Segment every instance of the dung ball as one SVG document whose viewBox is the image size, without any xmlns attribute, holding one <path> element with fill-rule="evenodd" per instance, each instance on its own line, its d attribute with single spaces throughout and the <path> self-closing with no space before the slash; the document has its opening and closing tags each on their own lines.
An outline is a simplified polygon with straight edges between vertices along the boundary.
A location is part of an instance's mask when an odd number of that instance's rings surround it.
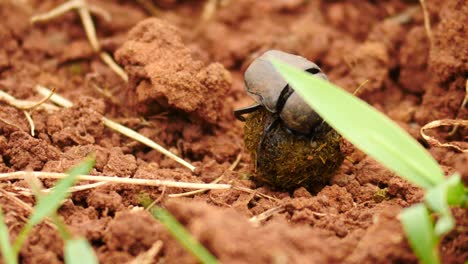
<svg viewBox="0 0 468 264">
<path fill-rule="evenodd" d="M 316 192 L 325 186 L 333 174 L 345 159 L 340 149 L 341 136 L 327 124 L 324 122 L 318 126 L 311 135 L 303 135 L 291 132 L 285 125 L 280 122 L 267 131 L 266 127 L 268 127 L 275 118 L 275 115 L 263 108 L 250 114 L 246 119 L 244 133 L 244 141 L 246 149 L 250 154 L 255 165 L 255 179 L 259 182 L 267 184 L 275 188 L 285 190 L 292 190 L 299 187 L 304 187 L 313 192 Z"/>
</svg>

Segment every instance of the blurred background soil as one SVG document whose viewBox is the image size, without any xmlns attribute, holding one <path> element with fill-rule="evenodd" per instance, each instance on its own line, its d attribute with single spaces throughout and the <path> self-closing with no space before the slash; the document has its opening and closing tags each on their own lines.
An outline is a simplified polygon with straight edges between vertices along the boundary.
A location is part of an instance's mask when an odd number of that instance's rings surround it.
<svg viewBox="0 0 468 264">
<path fill-rule="evenodd" d="M 253 168 L 250 158 L 243 150 L 243 123 L 235 120 L 231 110 L 252 103 L 243 88 L 243 71 L 253 59 L 268 49 L 277 49 L 301 55 L 317 63 L 333 82 L 351 92 L 368 79 L 357 95 L 391 118 L 427 147 L 418 131 L 423 125 L 437 119 L 467 119 L 467 108 L 461 108 L 468 74 L 468 6 L 464 0 L 426 0 L 432 29 L 432 39 L 428 38 L 419 2 L 407 0 L 371 1 L 278 0 L 266 1 L 244 0 L 221 0 L 215 10 L 203 19 L 204 1 L 162 0 L 153 2 L 160 9 L 156 16 L 137 1 L 110 0 L 88 1 L 111 13 L 111 22 L 95 15 L 96 30 L 104 50 L 110 52 L 130 76 L 129 83 L 125 83 L 104 64 L 89 45 L 78 15 L 71 12 L 45 23 L 30 24 L 29 17 L 52 9 L 64 1 L 46 0 L 0 0 L 0 89 L 20 99 L 40 100 L 34 88 L 39 83 L 76 103 L 73 107 L 52 112 L 33 110 L 36 135 L 31 137 L 29 125 L 22 111 L 2 102 L 0 106 L 0 172 L 27 170 L 62 172 L 76 164 L 91 152 L 96 153 L 97 162 L 92 174 L 198 182 L 210 182 L 224 173 L 223 182 L 254 189 L 249 193 L 238 189 L 207 192 L 183 198 L 172 198 L 167 195 L 185 192 L 179 188 L 160 188 L 110 184 L 74 194 L 58 211 L 75 234 L 84 235 L 92 243 L 101 263 L 124 263 L 147 251 L 158 239 L 164 242 L 162 251 L 153 261 L 164 259 L 164 263 L 197 263 L 146 211 L 139 209 L 142 194 L 158 200 L 167 208 L 223 263 L 418 263 L 408 245 L 397 217 L 401 209 L 422 200 L 423 191 L 403 180 L 348 144 L 342 144 L 347 158 L 329 184 L 318 193 L 311 193 L 302 187 L 290 193 L 273 190 L 252 180 Z M 37 226 L 21 251 L 21 263 L 63 263 L 63 244 L 55 230 L 47 224 Z M 459 227 L 444 237 L 439 248 L 443 263 L 463 263 L 468 257 L 468 211 L 454 207 L 453 212 Z M 198 173 L 194 174 L 161 154 L 104 127 L 100 120 L 103 114 L 153 139 L 198 167 Z M 16 205 L 5 192 L 31 204 L 33 200 L 17 191 L 28 185 L 23 181 L 3 181 L 0 200 L 8 227 L 15 237 L 29 213 Z M 466 184 L 468 180 L 468 154 L 445 148 L 432 147 L 428 149 L 448 175 L 458 170 Z M 441 140 L 466 144 L 468 132 L 461 126 L 455 134 L 448 136 L 451 127 L 430 132 Z M 281 205 L 284 210 L 255 225 L 248 219 Z M 239 154 L 242 160 L 233 171 L 227 170 Z M 47 187 L 53 186 L 53 181 L 44 181 Z"/>
</svg>

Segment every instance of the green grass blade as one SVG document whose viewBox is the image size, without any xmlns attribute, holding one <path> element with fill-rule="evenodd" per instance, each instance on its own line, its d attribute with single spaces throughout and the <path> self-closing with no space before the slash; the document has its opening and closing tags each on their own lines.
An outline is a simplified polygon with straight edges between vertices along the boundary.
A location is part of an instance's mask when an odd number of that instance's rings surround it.
<svg viewBox="0 0 468 264">
<path fill-rule="evenodd" d="M 455 222 L 450 211 L 449 204 L 456 205 L 461 205 L 465 194 L 465 187 L 464 187 L 459 174 L 455 174 L 442 183 L 426 191 L 425 200 L 426 204 L 435 212 L 439 214 L 439 218 L 435 226 L 435 233 L 440 236 L 452 230 L 455 225 Z"/>
<path fill-rule="evenodd" d="M 4 217 L 2 208 L 0 206 L 0 247 L 3 258 L 6 264 L 14 264 L 18 263 L 17 261 L 17 257 L 13 249 L 9 239 L 9 234 L 8 229 L 4 221 Z"/>
<path fill-rule="evenodd" d="M 401 213 L 400 217 L 405 233 L 413 250 L 423 264 L 440 264 L 437 248 L 438 240 L 433 231 L 433 222 L 425 205 L 421 204 L 417 204 L 405 209 Z"/>
<path fill-rule="evenodd" d="M 24 241 L 34 226 L 42 221 L 44 218 L 49 216 L 55 212 L 59 207 L 62 201 L 67 197 L 69 188 L 74 184 L 77 176 L 80 175 L 87 174 L 93 167 L 95 162 L 94 158 L 88 158 L 83 161 L 69 171 L 67 176 L 58 182 L 51 192 L 50 194 L 37 197 L 37 204 L 34 208 L 33 213 L 18 235 L 13 245 L 14 252 L 18 253 Z"/>
<path fill-rule="evenodd" d="M 179 223 L 175 217 L 171 215 L 168 211 L 164 209 L 159 207 L 154 208 L 150 209 L 151 214 L 162 223 L 175 239 L 187 250 L 198 259 L 201 263 L 208 264 L 213 264 L 218 263 L 217 259 L 204 247 Z"/>
<path fill-rule="evenodd" d="M 389 118 L 358 98 L 350 94 L 331 83 L 314 77 L 310 74 L 295 68 L 276 59 L 272 59 L 273 64 L 286 80 L 325 121 L 357 147 L 374 158 L 392 171 L 423 188 L 429 188 L 438 184 L 444 180 L 444 173 L 437 163 L 421 145 Z"/>
<path fill-rule="evenodd" d="M 89 171 L 93 168 L 95 161 L 91 158 L 87 158 L 69 171 L 67 176 L 58 182 L 50 193 L 50 194 L 40 197 L 39 197 L 37 205 L 35 206 L 33 214 L 29 220 L 28 223 L 34 226 L 42 221 L 46 217 L 50 215 L 58 209 L 62 201 L 67 197 L 69 188 L 73 186 L 76 180 L 77 176 L 89 173 Z"/>
<path fill-rule="evenodd" d="M 65 264 L 79 264 L 83 263 L 90 264 L 97 264 L 98 260 L 91 246 L 86 239 L 82 238 L 76 239 L 65 240 Z"/>
</svg>

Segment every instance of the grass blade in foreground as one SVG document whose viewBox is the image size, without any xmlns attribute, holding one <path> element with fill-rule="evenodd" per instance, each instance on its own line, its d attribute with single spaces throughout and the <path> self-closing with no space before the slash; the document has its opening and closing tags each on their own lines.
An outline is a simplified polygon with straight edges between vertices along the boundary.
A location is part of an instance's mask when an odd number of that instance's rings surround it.
<svg viewBox="0 0 468 264">
<path fill-rule="evenodd" d="M 442 170 L 426 150 L 416 141 L 386 116 L 373 108 L 366 103 L 329 82 L 314 77 L 310 74 L 295 68 L 276 59 L 271 59 L 273 64 L 286 80 L 324 120 L 357 147 L 399 175 L 424 188 L 429 188 L 444 181 L 444 175 Z"/>
<path fill-rule="evenodd" d="M 171 215 L 168 211 L 164 209 L 159 207 L 154 208 L 150 209 L 151 214 L 162 223 L 176 240 L 202 263 L 207 264 L 214 264 L 218 263 L 217 259 L 204 247 L 180 224 L 175 217 Z"/>
<path fill-rule="evenodd" d="M 459 174 L 455 174 L 442 183 L 426 191 L 425 200 L 427 204 L 434 212 L 439 213 L 440 216 L 435 226 L 435 233 L 438 235 L 442 235 L 450 231 L 455 225 L 455 221 L 452 216 L 449 206 L 449 203 L 455 205 L 461 205 L 465 194 L 465 189 L 462 182 Z"/>
<path fill-rule="evenodd" d="M 62 201 L 67 197 L 69 188 L 74 184 L 78 175 L 86 174 L 93 168 L 95 161 L 94 159 L 88 157 L 82 162 L 70 170 L 67 177 L 64 178 L 58 182 L 50 193 L 50 194 L 38 197 L 38 201 L 35 207 L 32 215 L 27 222 L 18 235 L 13 245 L 13 249 L 16 255 L 18 253 L 25 239 L 34 226 L 53 213 L 60 207 Z"/>
<path fill-rule="evenodd" d="M 73 186 L 76 180 L 76 176 L 87 174 L 93 168 L 95 161 L 91 158 L 86 158 L 86 159 L 73 168 L 68 172 L 68 176 L 59 181 L 48 195 L 40 197 L 38 202 L 34 209 L 34 213 L 29 220 L 30 224 L 34 225 L 42 221 L 46 217 L 57 210 L 63 200 L 67 197 L 69 188 Z"/>
<path fill-rule="evenodd" d="M 97 258 L 92 248 L 89 244 L 88 241 L 83 238 L 79 238 L 77 239 L 71 239 L 65 241 L 65 263 L 70 264 L 79 264 L 83 263 L 90 264 L 97 264 L 98 262 Z"/>
<path fill-rule="evenodd" d="M 8 264 L 15 264 L 17 263 L 17 259 L 10 243 L 8 229 L 4 221 L 4 217 L 2 208 L 0 206 L 0 247 L 4 262 Z"/>
<path fill-rule="evenodd" d="M 418 204 L 411 207 L 404 209 L 400 216 L 403 227 L 413 250 L 423 264 L 440 264 L 436 245 L 438 242 L 433 230 L 433 222 L 426 207 L 422 204 Z"/>
</svg>

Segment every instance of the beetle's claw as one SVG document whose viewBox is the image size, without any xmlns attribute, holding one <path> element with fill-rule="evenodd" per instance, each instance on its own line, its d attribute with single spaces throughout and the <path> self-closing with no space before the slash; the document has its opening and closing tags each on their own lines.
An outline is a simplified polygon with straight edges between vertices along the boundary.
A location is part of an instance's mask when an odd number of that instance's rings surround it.
<svg viewBox="0 0 468 264">
<path fill-rule="evenodd" d="M 244 107 L 234 110 L 234 116 L 240 121 L 245 122 L 246 120 L 244 116 L 242 115 L 246 114 L 251 113 L 260 109 L 261 105 L 259 104 L 255 104 L 255 105 Z"/>
</svg>

